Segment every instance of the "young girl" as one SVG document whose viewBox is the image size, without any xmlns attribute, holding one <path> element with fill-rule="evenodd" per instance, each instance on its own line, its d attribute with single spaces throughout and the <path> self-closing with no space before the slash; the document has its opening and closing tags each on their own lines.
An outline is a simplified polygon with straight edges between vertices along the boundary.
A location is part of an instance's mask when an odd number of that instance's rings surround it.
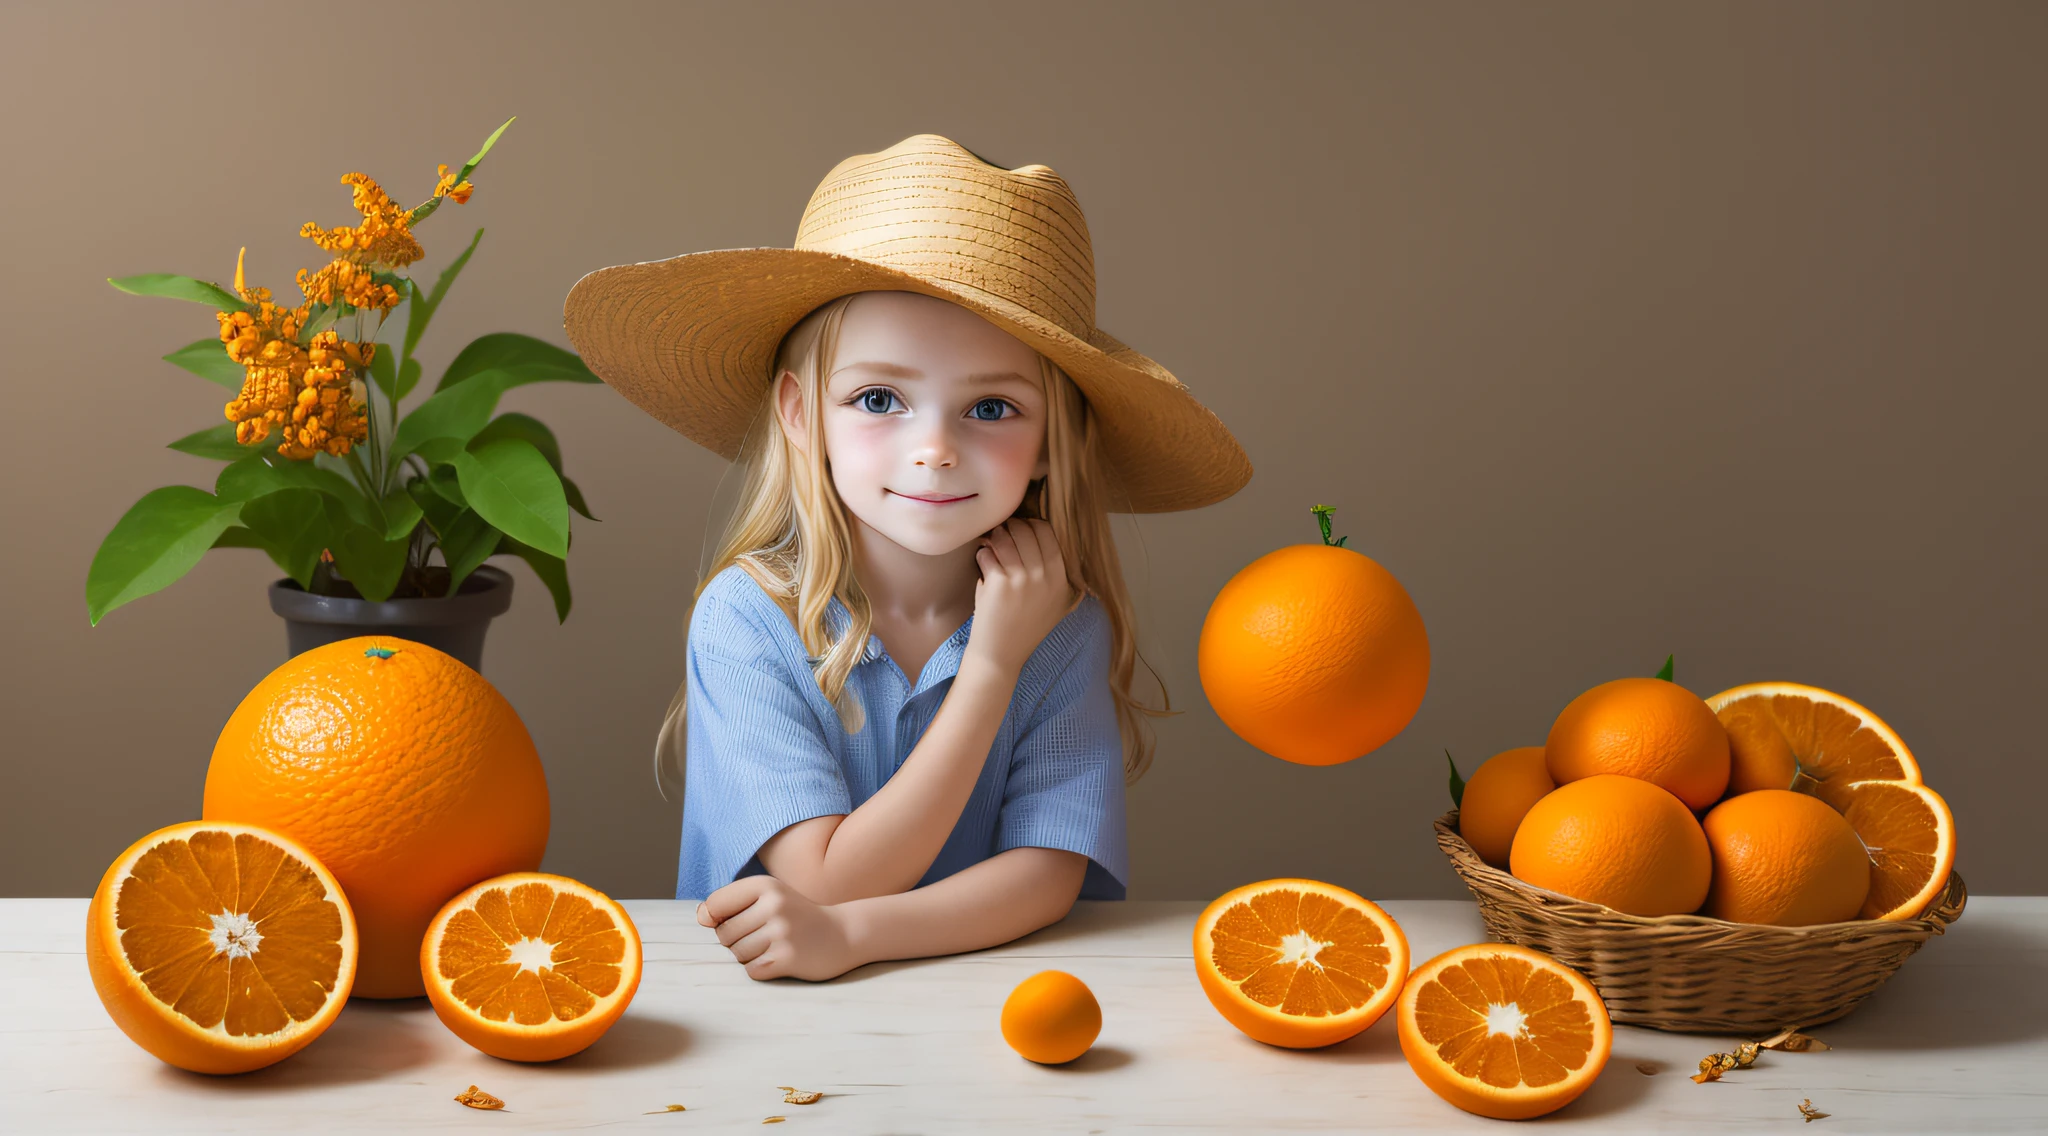
<svg viewBox="0 0 2048 1136">
<path fill-rule="evenodd" d="M 1085 224 L 1066 184 L 1043 165 L 1003 170 L 934 135 L 840 163 L 814 194 L 793 249 L 724 250 L 592 273 L 570 294 L 568 332 L 593 370 L 656 416 L 746 467 L 746 483 L 691 612 L 684 682 L 657 742 L 657 760 L 686 740 L 683 832 L 678 889 L 753 977 L 830 978 L 869 961 L 958 952 L 1002 943 L 1060 919 L 1078 898 L 1122 898 L 1128 873 L 1123 788 L 1147 767 L 1151 746 L 1133 695 L 1134 626 L 1106 513 L 1190 508 L 1229 496 L 1251 473 L 1233 438 L 1165 369 L 1093 327 L 1093 271 Z"/>
</svg>

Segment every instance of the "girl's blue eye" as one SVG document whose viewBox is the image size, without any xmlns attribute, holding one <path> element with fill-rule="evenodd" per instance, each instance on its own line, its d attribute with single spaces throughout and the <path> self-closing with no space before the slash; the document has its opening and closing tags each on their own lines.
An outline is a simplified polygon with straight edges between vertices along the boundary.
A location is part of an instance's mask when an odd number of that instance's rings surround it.
<svg viewBox="0 0 2048 1136">
<path fill-rule="evenodd" d="M 896 399 L 894 393 L 884 388 L 872 388 L 858 395 L 858 401 L 862 408 L 877 414 L 889 413 Z"/>
<path fill-rule="evenodd" d="M 986 398 L 978 402 L 974 408 L 974 414 L 978 419 L 986 421 L 995 421 L 1007 416 L 1007 412 L 1012 409 L 1008 403 L 998 398 Z"/>
</svg>

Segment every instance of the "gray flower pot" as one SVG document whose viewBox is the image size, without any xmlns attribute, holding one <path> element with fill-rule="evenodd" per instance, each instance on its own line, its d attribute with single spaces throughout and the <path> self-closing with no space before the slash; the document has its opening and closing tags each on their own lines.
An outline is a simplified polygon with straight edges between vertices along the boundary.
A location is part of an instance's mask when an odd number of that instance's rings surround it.
<svg viewBox="0 0 2048 1136">
<path fill-rule="evenodd" d="M 509 609 L 514 581 L 508 573 L 488 564 L 475 569 L 455 596 L 443 598 L 408 598 L 374 602 L 359 598 L 322 596 L 305 592 L 289 577 L 271 583 L 269 590 L 271 608 L 286 621 L 289 654 L 293 656 L 320 645 L 363 635 L 387 635 L 426 644 L 458 659 L 480 673 L 483 642 L 491 619 Z"/>
</svg>

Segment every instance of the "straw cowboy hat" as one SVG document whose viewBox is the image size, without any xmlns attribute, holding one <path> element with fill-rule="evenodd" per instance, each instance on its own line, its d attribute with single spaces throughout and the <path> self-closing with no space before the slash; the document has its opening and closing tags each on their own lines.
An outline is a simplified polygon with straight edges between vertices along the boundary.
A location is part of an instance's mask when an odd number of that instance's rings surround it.
<svg viewBox="0 0 2048 1136">
<path fill-rule="evenodd" d="M 714 250 L 601 269 L 580 279 L 565 300 L 564 330 L 588 367 L 636 405 L 696 442 L 732 460 L 762 403 L 776 349 L 786 333 L 810 310 L 848 293 L 881 290 L 909 291 L 949 300 L 989 320 L 1059 365 L 1085 395 L 1099 423 L 1106 458 L 1128 501 L 1119 511 L 1160 512 L 1195 508 L 1227 498 L 1250 480 L 1250 462 L 1227 428 L 1166 369 L 1095 326 L 1095 273 L 1088 230 L 1078 201 L 1062 177 L 1042 164 L 1005 171 L 939 135 L 919 134 L 878 153 L 849 156 L 826 175 L 804 210 L 793 247 Z"/>
</svg>

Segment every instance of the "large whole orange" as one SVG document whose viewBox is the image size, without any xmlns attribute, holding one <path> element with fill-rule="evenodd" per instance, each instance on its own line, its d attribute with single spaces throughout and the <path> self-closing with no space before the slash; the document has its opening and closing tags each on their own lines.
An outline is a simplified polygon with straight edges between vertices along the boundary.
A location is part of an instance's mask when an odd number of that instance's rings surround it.
<svg viewBox="0 0 2048 1136">
<path fill-rule="evenodd" d="M 1819 798 L 1785 789 L 1761 789 L 1729 798 L 1709 812 L 1702 823 L 1715 863 L 1704 914 L 1733 922 L 1796 926 L 1844 921 L 1856 918 L 1868 895 L 1871 882 L 1871 857 L 1848 820 Z"/>
<path fill-rule="evenodd" d="M 1714 867 L 1706 835 L 1687 807 L 1670 793 L 1644 780 L 1613 774 L 1599 774 L 1560 786 L 1531 807 L 1514 835 L 1510 856 L 1510 872 L 1523 881 L 1575 898 L 1643 917 L 1695 912 L 1705 901 Z"/>
<path fill-rule="evenodd" d="M 1666 789 L 1694 811 L 1704 810 L 1719 800 L 1728 786 L 1731 765 L 1729 734 L 1703 699 L 1678 684 L 1658 678 L 1624 678 L 1597 685 L 1574 699 L 1556 718 L 1546 739 L 1546 763 L 1551 777 L 1560 786 L 1595 774 L 1618 774 L 1643 779 Z"/>
<path fill-rule="evenodd" d="M 301 652 L 262 680 L 238 706 L 218 739 L 207 774 L 204 819 L 266 825 L 304 844 L 338 879 L 353 909 L 361 943 L 354 993 L 375 999 L 424 995 L 419 961 L 422 936 L 434 915 L 452 896 L 484 878 L 538 868 L 548 838 L 550 814 L 544 773 L 530 735 L 509 703 L 480 674 L 442 652 L 406 639 L 366 635 Z"/>
<path fill-rule="evenodd" d="M 1430 673 L 1429 643 L 1421 616 L 1402 583 L 1376 561 L 1345 547 L 1303 544 L 1282 548 L 1253 561 L 1227 582 L 1209 608 L 1199 640 L 1198 667 L 1204 691 L 1220 718 L 1246 742 L 1273 756 L 1305 765 L 1330 765 L 1357 758 L 1381 746 L 1405 728 L 1422 702 Z"/>
</svg>

